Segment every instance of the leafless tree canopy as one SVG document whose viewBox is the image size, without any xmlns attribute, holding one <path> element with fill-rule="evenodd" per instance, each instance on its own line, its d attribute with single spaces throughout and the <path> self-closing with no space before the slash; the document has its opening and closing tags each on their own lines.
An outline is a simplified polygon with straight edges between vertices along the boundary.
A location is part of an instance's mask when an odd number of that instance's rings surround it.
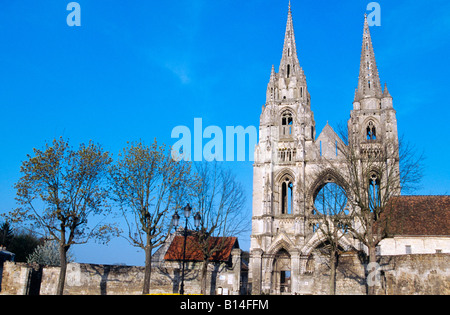
<svg viewBox="0 0 450 315">
<path fill-rule="evenodd" d="M 207 267 L 209 260 L 217 251 L 222 251 L 224 244 L 225 237 L 222 242 L 214 242 L 214 246 L 210 246 L 210 238 L 215 236 L 220 237 L 237 236 L 250 228 L 249 219 L 245 207 L 245 192 L 241 183 L 238 182 L 231 170 L 224 168 L 223 164 L 216 162 L 202 162 L 195 165 L 195 172 L 199 183 L 194 187 L 191 199 L 191 203 L 194 210 L 200 213 L 201 219 L 199 230 L 197 234 L 199 240 L 198 243 L 203 254 L 202 283 L 202 293 L 206 294 L 206 277 Z"/>
</svg>

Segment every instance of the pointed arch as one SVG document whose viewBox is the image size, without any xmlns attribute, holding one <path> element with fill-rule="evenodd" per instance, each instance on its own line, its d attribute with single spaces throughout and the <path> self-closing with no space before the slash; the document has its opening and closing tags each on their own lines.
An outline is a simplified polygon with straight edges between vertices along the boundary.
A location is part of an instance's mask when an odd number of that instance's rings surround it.
<svg viewBox="0 0 450 315">
<path fill-rule="evenodd" d="M 279 172 L 275 178 L 276 189 L 278 193 L 279 199 L 277 214 L 284 215 L 289 215 L 294 213 L 294 189 L 296 181 L 295 180 L 295 175 L 291 169 L 285 168 Z"/>
<path fill-rule="evenodd" d="M 280 136 L 286 138 L 292 137 L 293 133 L 293 128 L 294 124 L 295 114 L 291 109 L 285 108 L 285 109 L 281 111 L 280 120 Z"/>
<path fill-rule="evenodd" d="M 281 231 L 275 238 L 274 240 L 266 252 L 270 255 L 274 255 L 278 252 L 283 249 L 287 251 L 291 255 L 291 251 L 295 248 L 295 244 L 292 241 L 284 231 Z"/>
<path fill-rule="evenodd" d="M 287 176 L 288 178 L 294 182 L 296 181 L 296 176 L 294 172 L 291 168 L 288 168 L 286 167 L 277 172 L 275 176 L 275 182 L 279 183 L 280 182 L 284 179 L 282 178 Z"/>
<path fill-rule="evenodd" d="M 313 182 L 308 191 L 308 200 L 309 204 L 313 204 L 316 197 L 319 192 L 326 184 L 330 183 L 334 183 L 340 186 L 347 192 L 349 187 L 344 177 L 335 170 L 330 168 L 328 168 L 319 173 L 314 182 Z"/>
<path fill-rule="evenodd" d="M 309 256 L 312 252 L 315 249 L 321 244 L 327 241 L 326 237 L 320 229 L 308 240 L 308 242 L 302 247 L 301 251 L 301 255 L 305 257 Z M 342 248 L 347 249 L 351 248 L 353 246 L 350 241 L 349 241 L 345 235 L 343 235 L 343 236 L 339 238 L 339 244 Z"/>
</svg>

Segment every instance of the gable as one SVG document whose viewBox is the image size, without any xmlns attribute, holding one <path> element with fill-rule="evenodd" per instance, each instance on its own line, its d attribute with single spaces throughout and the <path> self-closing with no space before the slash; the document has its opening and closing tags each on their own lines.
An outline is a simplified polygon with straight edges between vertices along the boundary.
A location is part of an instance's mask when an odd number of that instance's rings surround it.
<svg viewBox="0 0 450 315">
<path fill-rule="evenodd" d="M 339 158 L 342 154 L 339 149 L 346 145 L 345 144 L 328 123 L 327 123 L 320 134 L 316 141 L 316 144 L 321 157 L 331 160 Z"/>
</svg>

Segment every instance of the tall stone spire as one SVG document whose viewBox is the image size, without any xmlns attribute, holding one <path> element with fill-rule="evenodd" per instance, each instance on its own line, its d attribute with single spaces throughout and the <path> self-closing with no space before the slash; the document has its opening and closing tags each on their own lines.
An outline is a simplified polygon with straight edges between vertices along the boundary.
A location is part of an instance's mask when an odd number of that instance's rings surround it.
<svg viewBox="0 0 450 315">
<path fill-rule="evenodd" d="M 282 58 L 280 63 L 279 74 L 285 78 L 289 78 L 293 75 L 298 74 L 302 72 L 297 55 L 297 52 L 295 38 L 293 23 L 291 8 L 291 4 L 289 0 L 288 18 L 287 22 L 284 43 Z"/>
<path fill-rule="evenodd" d="M 380 80 L 375 58 L 374 49 L 372 43 L 370 31 L 366 13 L 365 18 L 362 48 L 359 78 L 358 88 L 355 94 L 355 102 L 359 102 L 363 99 L 368 98 L 382 98 L 382 92 Z"/>
<path fill-rule="evenodd" d="M 270 80 L 267 90 L 267 101 L 270 101 L 279 103 L 288 103 L 297 102 L 310 107 L 310 96 L 307 87 L 306 78 L 298 60 L 291 7 L 290 1 L 289 3 L 289 7 L 282 56 L 278 73 L 276 73 L 274 68 L 272 68 Z"/>
</svg>

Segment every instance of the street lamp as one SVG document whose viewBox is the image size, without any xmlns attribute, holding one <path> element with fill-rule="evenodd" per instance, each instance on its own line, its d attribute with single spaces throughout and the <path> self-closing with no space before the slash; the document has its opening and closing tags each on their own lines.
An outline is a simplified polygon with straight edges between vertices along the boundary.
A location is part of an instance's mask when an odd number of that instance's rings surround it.
<svg viewBox="0 0 450 315">
<path fill-rule="evenodd" d="M 187 231 L 188 219 L 191 213 L 192 208 L 191 208 L 190 204 L 187 204 L 184 209 L 185 222 L 184 237 L 183 255 L 182 270 L 182 275 L 180 287 L 180 294 L 184 296 L 184 281 L 185 271 L 186 251 Z M 179 223 L 180 217 L 177 212 L 173 215 L 172 220 L 172 222 L 175 228 L 177 227 Z M 197 212 L 197 213 L 194 217 L 194 223 L 196 228 L 198 229 L 199 225 L 200 225 L 201 217 L 199 212 Z"/>
</svg>

